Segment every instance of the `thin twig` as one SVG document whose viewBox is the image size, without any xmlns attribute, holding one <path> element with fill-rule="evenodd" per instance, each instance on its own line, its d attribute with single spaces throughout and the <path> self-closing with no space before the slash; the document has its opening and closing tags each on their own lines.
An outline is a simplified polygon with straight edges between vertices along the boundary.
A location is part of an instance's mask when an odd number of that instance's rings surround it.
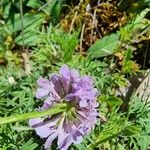
<svg viewBox="0 0 150 150">
<path fill-rule="evenodd" d="M 99 5 L 101 1 L 102 0 L 98 0 L 97 5 Z"/>
<path fill-rule="evenodd" d="M 85 22 L 84 22 L 82 27 L 80 39 L 80 54 L 82 54 L 82 47 L 83 37 L 85 26 Z"/>
<path fill-rule="evenodd" d="M 92 16 L 93 20 L 92 24 L 91 37 L 90 44 L 92 44 L 93 40 L 92 38 L 94 33 L 94 28 L 96 28 L 96 32 L 97 31 L 100 38 L 102 37 L 98 29 L 97 25 L 97 21 L 96 16 L 97 8 L 96 6 L 96 10 L 95 8 L 94 13 Z M 100 4 L 101 0 L 100 0 L 97 2 L 97 7 L 99 4 Z"/>
<path fill-rule="evenodd" d="M 37 10 L 38 11 L 42 10 L 44 8 L 49 5 L 50 2 L 51 4 L 52 0 L 49 0 L 49 1 Z"/>
<path fill-rule="evenodd" d="M 28 54 L 27 52 L 23 52 L 22 55 L 23 61 L 23 65 L 25 72 L 27 75 L 31 74 L 31 67 Z"/>
<path fill-rule="evenodd" d="M 144 61 L 143 66 L 144 68 L 146 64 L 146 60 L 148 51 L 149 43 L 147 43 L 145 55 L 144 53 Z"/>
<path fill-rule="evenodd" d="M 140 98 L 144 101 L 146 101 L 145 97 L 146 99 L 147 96 L 147 99 L 150 95 L 150 94 L 149 92 L 146 97 L 146 94 L 147 88 L 150 88 L 149 86 L 150 78 L 150 72 L 148 72 L 141 83 L 138 88 L 135 92 L 134 95 L 140 95 Z M 145 93 L 145 96 L 144 95 Z"/>
<path fill-rule="evenodd" d="M 24 52 L 25 51 L 24 40 L 24 27 L 23 14 L 23 5 L 22 0 L 19 0 L 20 8 L 20 15 L 21 21 L 21 25 L 22 33 L 21 31 L 22 37 L 22 51 Z"/>
<path fill-rule="evenodd" d="M 93 41 L 93 37 L 92 39 L 94 33 L 94 29 L 96 26 L 96 20 L 97 22 L 96 17 L 96 10 L 95 8 L 94 13 L 92 16 L 93 19 L 91 32 L 90 45 L 91 45 Z"/>
<path fill-rule="evenodd" d="M 68 15 L 66 15 L 64 19 L 65 19 L 69 18 L 72 13 L 73 15 L 75 11 L 79 11 L 80 7 L 83 2 L 83 0 L 80 0 L 80 1 L 77 6 L 76 6 L 70 11 Z M 57 24 L 59 25 L 56 26 L 56 28 L 60 26 L 61 24 L 61 22 Z"/>
<path fill-rule="evenodd" d="M 22 0 L 19 0 L 20 6 L 20 11 L 21 25 L 22 30 L 21 35 L 22 33 L 22 53 L 23 63 L 23 67 L 27 75 L 28 73 L 28 76 L 31 72 L 31 67 L 29 62 L 28 49 L 26 48 L 25 50 L 24 36 L 24 22 L 23 18 L 24 20 L 23 15 L 23 5 Z"/>
<path fill-rule="evenodd" d="M 72 20 L 69 33 L 71 33 L 72 29 L 73 31 L 73 26 L 78 12 L 76 11 L 74 15 L 73 20 Z"/>
<path fill-rule="evenodd" d="M 96 29 L 100 39 L 101 37 L 102 39 L 102 36 L 99 31 L 97 26 L 96 25 Z M 98 6 L 101 2 L 101 0 L 98 0 L 97 5 Z"/>
</svg>

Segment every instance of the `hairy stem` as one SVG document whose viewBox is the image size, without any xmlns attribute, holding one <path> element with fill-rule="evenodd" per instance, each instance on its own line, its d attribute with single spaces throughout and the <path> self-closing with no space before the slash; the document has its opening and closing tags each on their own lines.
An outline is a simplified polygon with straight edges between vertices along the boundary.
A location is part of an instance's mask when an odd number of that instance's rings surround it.
<svg viewBox="0 0 150 150">
<path fill-rule="evenodd" d="M 0 118 L 0 125 L 14 122 L 19 121 L 27 120 L 29 119 L 41 117 L 49 115 L 52 115 L 60 113 L 64 111 L 67 106 L 66 104 L 60 104 L 62 105 L 58 105 L 49 109 L 45 111 L 39 111 L 31 112 L 23 114 L 19 114 L 6 117 Z"/>
</svg>

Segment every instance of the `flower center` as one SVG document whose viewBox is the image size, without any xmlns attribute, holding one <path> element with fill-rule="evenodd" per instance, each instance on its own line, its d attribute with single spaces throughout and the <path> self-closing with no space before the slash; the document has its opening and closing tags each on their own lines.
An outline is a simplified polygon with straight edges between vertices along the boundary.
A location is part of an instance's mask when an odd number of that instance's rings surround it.
<svg viewBox="0 0 150 150">
<path fill-rule="evenodd" d="M 76 111 L 75 104 L 69 101 L 68 103 L 68 101 L 64 101 L 65 103 L 66 105 L 67 103 L 67 107 L 63 115 L 67 118 L 66 119 L 73 121 L 77 118 Z"/>
</svg>

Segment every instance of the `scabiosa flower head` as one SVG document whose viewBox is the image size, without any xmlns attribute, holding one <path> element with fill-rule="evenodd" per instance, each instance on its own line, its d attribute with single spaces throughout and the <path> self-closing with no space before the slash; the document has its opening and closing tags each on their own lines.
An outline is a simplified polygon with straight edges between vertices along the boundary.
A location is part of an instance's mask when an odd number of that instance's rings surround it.
<svg viewBox="0 0 150 150">
<path fill-rule="evenodd" d="M 29 123 L 31 127 L 35 128 L 37 134 L 42 138 L 47 138 L 44 147 L 46 149 L 50 147 L 53 141 L 53 140 L 57 138 L 58 149 L 63 150 L 67 150 L 69 146 L 73 143 L 80 143 L 82 140 L 84 135 L 90 132 L 94 126 L 96 122 L 96 117 L 99 115 L 96 109 L 98 105 L 96 101 L 98 94 L 97 89 L 93 88 L 93 81 L 91 77 L 85 76 L 81 77 L 77 71 L 73 69 L 69 69 L 67 65 L 65 65 L 60 68 L 60 74 L 52 74 L 49 79 L 41 78 L 38 80 L 38 88 L 35 96 L 39 99 L 44 98 L 45 100 L 43 105 L 40 109 L 40 111 L 48 109 L 60 103 L 64 103 L 68 106 L 63 112 L 53 116 L 46 116 L 42 118 L 38 118 L 30 119 Z"/>
</svg>

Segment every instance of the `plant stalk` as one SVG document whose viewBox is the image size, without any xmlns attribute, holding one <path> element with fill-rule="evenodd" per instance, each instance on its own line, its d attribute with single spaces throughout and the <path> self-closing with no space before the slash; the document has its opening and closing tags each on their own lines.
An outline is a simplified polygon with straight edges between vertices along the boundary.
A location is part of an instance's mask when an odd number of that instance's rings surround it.
<svg viewBox="0 0 150 150">
<path fill-rule="evenodd" d="M 41 117 L 49 115 L 52 115 L 60 113 L 64 111 L 67 106 L 66 104 L 60 104 L 62 105 L 58 105 L 49 109 L 45 111 L 39 111 L 31 112 L 23 114 L 19 114 L 6 117 L 0 118 L 0 125 L 1 125 L 14 122 L 27 120 L 29 119 Z"/>
</svg>

